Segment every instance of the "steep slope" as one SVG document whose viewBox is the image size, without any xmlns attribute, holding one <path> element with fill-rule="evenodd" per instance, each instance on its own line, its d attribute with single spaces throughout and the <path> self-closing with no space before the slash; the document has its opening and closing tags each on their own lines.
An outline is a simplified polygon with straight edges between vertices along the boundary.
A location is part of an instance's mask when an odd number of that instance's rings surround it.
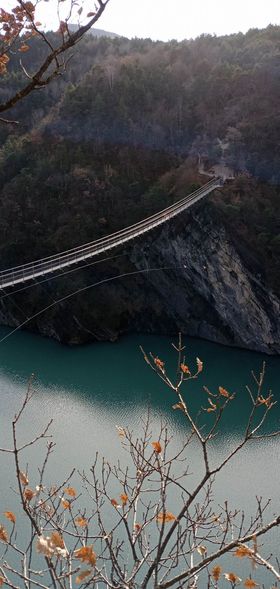
<svg viewBox="0 0 280 589">
<path fill-rule="evenodd" d="M 28 309 L 29 316 L 58 299 L 76 290 L 88 287 L 85 291 L 54 307 L 31 322 L 30 327 L 45 335 L 70 344 L 107 339 L 115 340 L 120 334 L 131 332 L 160 333 L 164 334 L 182 332 L 225 344 L 239 346 L 270 353 L 280 353 L 280 301 L 262 281 L 260 276 L 249 270 L 245 260 L 239 253 L 210 205 L 204 204 L 195 207 L 195 212 L 187 213 L 140 239 L 124 252 L 114 252 L 116 258 L 41 286 L 35 286 L 27 292 L 2 300 L 0 318 L 2 323 L 16 325 L 22 321 Z M 91 289 L 91 285 L 105 280 L 104 284 Z"/>
<path fill-rule="evenodd" d="M 184 196 L 207 180 L 197 172 L 200 160 L 209 168 L 221 161 L 231 166 L 237 175 L 236 179 L 205 201 L 195 210 L 129 248 L 114 259 L 1 300 L 1 323 L 15 325 L 67 294 L 111 276 L 144 270 L 140 273 L 114 280 L 51 308 L 29 324 L 30 328 L 69 344 L 116 337 L 128 331 L 174 333 L 180 330 L 224 343 L 279 353 L 280 239 L 279 190 L 280 168 L 279 135 L 280 61 L 279 27 L 269 27 L 264 30 L 218 38 L 206 36 L 191 41 L 166 43 L 103 37 L 99 39 L 88 38 L 82 43 L 66 76 L 67 86 L 59 80 L 45 92 L 19 105 L 17 114 L 25 123 L 13 132 L 1 130 L 2 146 L 0 154 L 0 239 L 1 267 L 5 268 L 64 250 L 110 233 L 145 217 Z M 29 69 L 41 56 L 35 40 L 25 60 Z M 18 74 L 15 59 L 14 70 L 7 78 L 5 92 L 9 92 Z M 158 270 L 146 271 L 152 266 Z"/>
</svg>

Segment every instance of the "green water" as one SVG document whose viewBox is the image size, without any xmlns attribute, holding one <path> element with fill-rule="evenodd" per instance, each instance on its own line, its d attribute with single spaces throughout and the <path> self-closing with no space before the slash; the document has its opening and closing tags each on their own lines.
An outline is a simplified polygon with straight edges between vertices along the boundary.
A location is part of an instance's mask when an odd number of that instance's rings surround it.
<svg viewBox="0 0 280 589">
<path fill-rule="evenodd" d="M 155 440 L 162 420 L 167 422 L 170 432 L 174 437 L 173 444 L 179 448 L 186 433 L 186 425 L 180 412 L 171 410 L 175 400 L 172 392 L 160 381 L 143 360 L 139 346 L 163 359 L 171 373 L 175 371 L 176 357 L 171 338 L 148 336 L 125 337 L 115 344 L 103 343 L 71 348 L 65 347 L 46 339 L 25 333 L 17 333 L 0 345 L 0 393 L 1 397 L 0 434 L 0 446 L 9 446 L 11 442 L 10 422 L 23 396 L 30 375 L 34 372 L 36 393 L 22 421 L 18 437 L 23 441 L 31 438 L 50 418 L 54 420 L 52 429 L 56 443 L 56 450 L 52 457 L 48 474 L 54 482 L 62 479 L 73 466 L 83 469 L 89 469 L 97 450 L 112 462 L 122 457 L 119 440 L 116 431 L 115 425 L 128 427 L 138 434 L 149 409 Z M 215 393 L 219 384 L 237 395 L 220 428 L 219 435 L 212 445 L 211 460 L 215 463 L 240 440 L 250 405 L 245 385 L 252 382 L 251 371 L 259 372 L 264 360 L 266 364 L 265 396 L 268 389 L 272 389 L 276 399 L 280 399 L 279 382 L 280 358 L 220 346 L 193 338 L 185 341 L 186 363 L 194 368 L 196 355 L 204 361 L 204 369 L 200 379 L 187 385 L 186 395 L 194 412 L 201 404 L 207 407 L 207 396 L 203 391 L 204 384 Z M 247 446 L 220 475 L 215 485 L 215 501 L 229 500 L 232 506 L 253 514 L 256 495 L 272 499 L 271 513 L 279 512 L 280 503 L 279 498 L 280 478 L 279 459 L 280 441 L 276 438 L 269 438 Z M 11 457 L 1 454 L 1 500 L 2 510 L 12 508 L 13 498 L 10 490 L 13 480 Z M 42 459 L 43 449 L 39 447 L 30 450 L 27 456 L 31 477 Z M 190 462 L 198 474 L 200 460 L 198 448 L 194 444 L 190 449 Z M 279 425 L 279 408 L 278 404 L 266 425 L 267 431 Z M 279 548 L 279 531 L 274 531 L 270 536 L 270 546 Z M 7 331 L 1 328 L 0 337 Z M 212 417 L 205 413 L 206 420 Z"/>
</svg>

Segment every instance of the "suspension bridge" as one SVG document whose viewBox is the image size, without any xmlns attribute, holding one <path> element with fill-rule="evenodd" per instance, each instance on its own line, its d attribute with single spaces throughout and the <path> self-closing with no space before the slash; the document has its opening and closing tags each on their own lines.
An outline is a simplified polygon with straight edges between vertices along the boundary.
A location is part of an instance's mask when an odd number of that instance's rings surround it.
<svg viewBox="0 0 280 589">
<path fill-rule="evenodd" d="M 75 248 L 25 264 L 4 270 L 0 272 L 0 290 L 47 275 L 79 263 L 125 243 L 139 236 L 168 221 L 180 213 L 189 208 L 217 188 L 223 185 L 223 178 L 217 177 L 179 201 L 139 222 L 105 237 L 96 240 Z"/>
</svg>

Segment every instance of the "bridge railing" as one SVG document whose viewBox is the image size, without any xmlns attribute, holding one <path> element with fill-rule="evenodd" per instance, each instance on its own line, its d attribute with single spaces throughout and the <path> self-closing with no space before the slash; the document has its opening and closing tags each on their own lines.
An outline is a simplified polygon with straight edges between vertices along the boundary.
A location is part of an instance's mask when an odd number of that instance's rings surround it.
<svg viewBox="0 0 280 589">
<path fill-rule="evenodd" d="M 120 230 L 110 235 L 60 253 L 32 262 L 19 266 L 5 270 L 0 273 L 0 288 L 29 280 L 58 270 L 108 250 L 137 236 L 157 226 L 171 218 L 198 200 L 221 184 L 221 178 L 215 178 L 186 197 L 147 218 L 128 227 Z"/>
</svg>

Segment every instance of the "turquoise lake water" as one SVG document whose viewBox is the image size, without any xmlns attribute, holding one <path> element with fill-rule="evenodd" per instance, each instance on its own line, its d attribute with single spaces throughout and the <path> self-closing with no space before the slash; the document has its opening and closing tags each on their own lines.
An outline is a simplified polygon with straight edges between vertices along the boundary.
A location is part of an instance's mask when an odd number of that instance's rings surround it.
<svg viewBox="0 0 280 589">
<path fill-rule="evenodd" d="M 19 331 L 0 345 L 0 398 L 1 408 L 0 446 L 9 446 L 11 442 L 11 420 L 23 397 L 30 374 L 35 373 L 35 395 L 19 428 L 19 435 L 22 440 L 32 437 L 50 419 L 54 419 L 52 429 L 56 445 L 48 474 L 52 483 L 61 480 L 74 465 L 81 470 L 90 468 L 97 450 L 113 463 L 120 458 L 126 460 L 122 455 L 116 425 L 131 428 L 137 436 L 149 409 L 155 440 L 162 420 L 167 423 L 170 433 L 174 438 L 172 444 L 179 448 L 188 430 L 180 412 L 171 410 L 176 400 L 173 394 L 147 366 L 140 351 L 139 346 L 164 360 L 171 375 L 176 372 L 176 356 L 172 343 L 174 338 L 139 335 L 121 338 L 118 343 L 102 343 L 70 348 L 40 337 Z M 207 396 L 203 390 L 204 385 L 215 393 L 220 385 L 237 394 L 219 429 L 219 434 L 213 442 L 211 460 L 215 463 L 241 438 L 250 406 L 246 385 L 252 385 L 251 371 L 258 373 L 266 361 L 265 397 L 271 388 L 276 400 L 280 400 L 279 382 L 280 358 L 221 346 L 193 338 L 185 338 L 187 364 L 194 369 L 196 355 L 204 362 L 204 369 L 198 380 L 187 384 L 185 395 L 194 412 L 202 405 L 207 407 Z M 279 513 L 280 470 L 279 466 L 280 442 L 279 438 L 268 438 L 248 445 L 217 478 L 214 489 L 216 503 L 228 499 L 232 506 L 253 514 L 256 495 L 271 499 L 271 513 Z M 10 488 L 14 483 L 11 456 L 1 454 L 1 509 L 11 509 L 15 499 Z M 42 459 L 43 450 L 39 447 L 30 450 L 26 456 L 31 476 L 35 477 L 36 469 Z M 197 476 L 201 465 L 199 451 L 195 443 L 189 450 L 190 463 Z M 266 423 L 266 432 L 279 427 L 280 402 Z M 278 551 L 280 535 L 278 529 L 269 536 L 269 546 Z M 9 331 L 3 328 L 0 332 L 1 337 Z M 211 415 L 205 414 L 205 419 L 211 419 Z"/>
</svg>

